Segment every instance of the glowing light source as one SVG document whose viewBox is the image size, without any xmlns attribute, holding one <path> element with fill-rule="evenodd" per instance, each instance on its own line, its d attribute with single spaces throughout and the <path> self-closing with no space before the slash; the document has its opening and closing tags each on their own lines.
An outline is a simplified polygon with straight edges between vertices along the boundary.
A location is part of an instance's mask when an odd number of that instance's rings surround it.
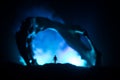
<svg viewBox="0 0 120 80">
<path fill-rule="evenodd" d="M 56 55 L 58 59 L 57 63 L 63 63 L 61 64 L 69 63 L 77 66 L 81 66 L 86 67 L 87 62 L 85 60 L 81 59 L 81 58 L 80 54 L 73 49 L 66 43 L 62 37 L 57 31 L 50 28 L 47 29 L 43 31 L 39 32 L 38 32 L 32 41 L 32 46 L 33 54 L 34 52 L 33 58 L 36 59 L 36 60 L 39 65 L 43 65 L 47 63 L 53 63 L 53 59 L 54 55 Z"/>
</svg>

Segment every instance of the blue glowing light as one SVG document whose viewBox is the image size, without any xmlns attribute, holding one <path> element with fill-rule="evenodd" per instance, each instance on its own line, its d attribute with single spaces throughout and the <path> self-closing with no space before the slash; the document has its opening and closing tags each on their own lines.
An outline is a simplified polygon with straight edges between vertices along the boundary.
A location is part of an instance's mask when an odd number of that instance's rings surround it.
<svg viewBox="0 0 120 80">
<path fill-rule="evenodd" d="M 81 66 L 86 67 L 87 62 L 86 61 L 86 60 L 81 59 L 81 58 L 80 54 L 70 47 L 64 40 L 60 34 L 56 31 L 52 29 L 49 28 L 43 31 L 39 32 L 38 32 L 32 41 L 32 46 L 33 54 L 34 52 L 33 58 L 36 59 L 36 60 L 39 65 L 43 65 L 48 63 L 52 63 L 54 62 L 53 59 L 54 55 L 56 55 L 58 59 L 57 62 L 58 63 L 63 63 L 61 64 L 69 63 L 77 66 Z"/>
<path fill-rule="evenodd" d="M 32 49 L 34 53 L 33 58 L 35 58 L 36 59 L 38 64 L 41 65 L 43 65 L 47 63 L 53 63 L 53 59 L 54 55 L 57 55 L 58 60 L 57 63 L 68 63 L 73 64 L 79 66 L 83 66 L 85 67 L 87 62 L 86 61 L 86 60 L 81 59 L 81 58 L 80 54 L 73 49 L 68 45 L 67 44 L 58 32 L 54 30 L 52 30 L 48 29 L 42 32 L 37 33 L 39 34 L 35 34 L 35 31 L 26 38 L 31 38 L 29 37 L 33 36 L 35 37 L 32 42 Z M 52 21 L 56 21 L 61 23 L 64 24 L 64 21 L 52 10 L 48 8 L 45 8 L 41 6 L 34 6 L 31 8 L 30 6 L 24 7 L 21 6 L 20 9 L 17 9 L 16 12 L 17 13 L 15 21 L 13 27 L 13 32 L 19 31 L 21 23 L 21 21 L 25 20 L 28 17 L 42 17 L 50 19 Z M 88 55 L 88 57 L 91 62 L 91 63 L 95 64 L 95 58 L 93 57 L 95 53 L 95 51 L 92 45 L 93 44 L 88 44 L 91 42 L 86 41 L 85 37 L 82 37 L 81 40 L 84 44 L 90 48 L 91 48 L 90 55 Z M 88 23 L 88 21 L 83 21 L 89 19 L 83 19 L 85 20 L 80 20 L 79 24 L 81 24 L 81 26 L 86 26 L 89 30 L 93 29 L 92 30 L 95 28 L 90 28 L 94 25 Z M 20 58 L 20 62 L 21 62 L 25 65 L 26 65 L 25 60 L 24 62 L 23 58 Z M 79 31 L 75 31 L 75 33 L 78 33 L 83 34 L 83 32 Z M 77 23 L 79 22 L 75 20 L 74 19 L 72 23 Z M 26 47 L 27 49 L 28 45 L 26 42 Z M 37 27 L 36 23 L 35 25 L 34 23 L 33 25 Z M 92 32 L 94 32 L 93 30 Z M 42 28 L 41 29 L 42 31 Z M 91 59 L 92 58 L 94 59 Z"/>
<path fill-rule="evenodd" d="M 26 66 L 27 65 L 22 56 L 19 56 L 19 61 L 22 65 Z"/>
</svg>

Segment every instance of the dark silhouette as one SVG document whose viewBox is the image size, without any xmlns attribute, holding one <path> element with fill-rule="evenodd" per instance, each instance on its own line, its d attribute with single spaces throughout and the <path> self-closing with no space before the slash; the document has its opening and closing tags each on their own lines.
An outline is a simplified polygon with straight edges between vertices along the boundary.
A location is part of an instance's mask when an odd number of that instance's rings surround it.
<svg viewBox="0 0 120 80">
<path fill-rule="evenodd" d="M 8 63 L 9 62 L 5 63 L 3 64 L 5 65 L 1 65 L 0 68 L 0 72 L 2 76 L 1 75 L 1 80 L 4 79 L 9 79 L 7 78 L 14 80 L 26 80 L 24 79 L 29 80 L 54 80 L 59 79 L 64 80 L 68 79 L 66 80 L 83 80 L 85 79 L 90 80 L 88 79 L 93 80 L 97 80 L 101 79 L 105 80 L 106 79 L 113 78 L 113 80 L 117 78 L 119 79 L 119 76 L 117 76 L 116 75 L 118 75 L 119 71 L 119 66 L 118 68 L 114 67 L 116 68 L 110 67 L 90 67 L 92 68 L 79 67 L 69 64 L 46 64 L 42 66 L 22 66 L 22 65 L 10 62 Z M 115 74 L 115 76 L 114 76 L 111 75 L 114 74 Z M 4 77 L 5 76 L 7 77 Z"/>
<path fill-rule="evenodd" d="M 30 38 L 27 38 L 30 33 L 32 32 L 30 28 L 32 23 L 31 20 L 34 18 L 30 17 L 28 18 L 24 21 L 23 22 L 19 31 L 15 33 L 17 34 L 15 35 L 17 46 L 19 50 L 21 55 L 24 59 L 27 65 L 30 66 L 34 64 L 29 62 L 31 61 L 30 60 L 32 60 L 33 63 L 34 62 L 35 64 L 35 61 L 33 61 L 34 60 L 32 56 L 33 56 L 32 52 L 31 51 L 31 45 L 30 44 L 32 40 L 31 36 Z M 28 43 L 28 47 L 26 47 L 26 43 Z"/>
<path fill-rule="evenodd" d="M 56 65 L 57 58 L 55 54 L 54 58 L 54 62 Z"/>
</svg>

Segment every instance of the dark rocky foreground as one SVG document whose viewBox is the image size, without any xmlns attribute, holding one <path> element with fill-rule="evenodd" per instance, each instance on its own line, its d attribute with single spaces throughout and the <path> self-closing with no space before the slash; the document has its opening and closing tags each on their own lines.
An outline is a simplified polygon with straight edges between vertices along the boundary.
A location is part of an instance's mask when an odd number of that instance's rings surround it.
<svg viewBox="0 0 120 80">
<path fill-rule="evenodd" d="M 119 68 L 111 67 L 96 67 L 88 68 L 78 67 L 68 64 L 47 64 L 43 66 L 23 66 L 18 64 L 12 63 L 6 62 L 8 63 L 5 63 L 1 64 L 0 70 L 2 71 L 0 71 L 1 75 L 0 73 L 1 80 L 9 79 L 14 80 L 82 80 L 80 79 L 85 80 L 85 79 L 90 80 L 98 80 L 98 79 L 102 80 L 106 79 L 105 80 L 111 79 L 115 80 L 117 78 L 118 80 L 119 76 L 119 72 L 120 72 Z"/>
</svg>

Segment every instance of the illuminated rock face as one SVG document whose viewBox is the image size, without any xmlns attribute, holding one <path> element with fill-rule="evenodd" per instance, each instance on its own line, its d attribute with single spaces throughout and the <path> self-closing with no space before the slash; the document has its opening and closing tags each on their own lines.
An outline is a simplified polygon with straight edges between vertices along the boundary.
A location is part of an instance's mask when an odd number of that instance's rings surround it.
<svg viewBox="0 0 120 80">
<path fill-rule="evenodd" d="M 96 56 L 97 56 L 94 48 L 90 40 L 87 35 L 85 30 L 80 28 L 80 26 L 71 25 L 59 24 L 61 23 L 51 21 L 45 18 L 38 17 L 34 18 L 30 17 L 32 18 L 27 18 L 23 23 L 19 32 L 16 33 L 16 41 L 18 45 L 21 55 L 27 64 L 28 65 L 43 65 L 49 63 L 53 63 L 53 57 L 56 55 L 58 59 L 57 62 L 58 63 L 63 63 L 61 64 L 69 63 L 78 66 L 86 67 L 95 66 L 96 64 Z"/>
</svg>

